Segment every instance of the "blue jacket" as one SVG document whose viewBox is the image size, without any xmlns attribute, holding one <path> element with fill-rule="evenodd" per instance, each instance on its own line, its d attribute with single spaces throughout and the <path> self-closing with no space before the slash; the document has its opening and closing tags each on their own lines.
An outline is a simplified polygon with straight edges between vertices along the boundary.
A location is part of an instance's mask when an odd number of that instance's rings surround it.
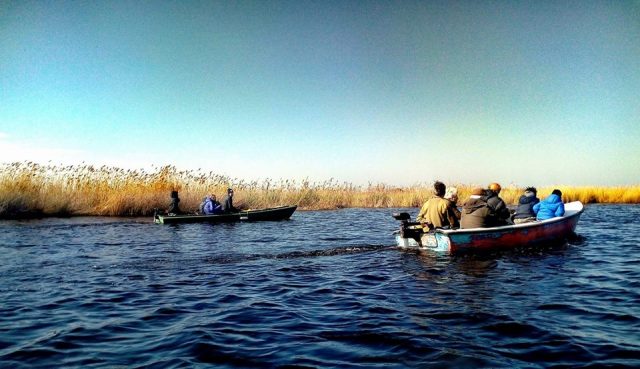
<svg viewBox="0 0 640 369">
<path fill-rule="evenodd" d="M 217 201 L 213 201 L 210 197 L 206 197 L 203 207 L 203 213 L 207 215 L 218 214 L 222 213 L 221 206 Z"/>
<path fill-rule="evenodd" d="M 538 203 L 533 206 L 533 210 L 537 216 L 537 220 L 542 220 L 549 219 L 555 217 L 563 216 L 565 212 L 564 205 L 561 199 L 558 195 L 552 194 L 544 200 Z"/>
</svg>

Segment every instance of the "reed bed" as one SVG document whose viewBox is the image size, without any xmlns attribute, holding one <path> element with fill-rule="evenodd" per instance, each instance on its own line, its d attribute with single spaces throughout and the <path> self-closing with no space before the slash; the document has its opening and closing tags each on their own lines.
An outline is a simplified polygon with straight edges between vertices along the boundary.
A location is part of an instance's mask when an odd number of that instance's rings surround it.
<svg viewBox="0 0 640 369">
<path fill-rule="evenodd" d="M 297 204 L 301 210 L 314 210 L 359 207 L 371 208 L 419 207 L 432 195 L 431 184 L 400 187 L 377 184 L 358 186 L 332 179 L 322 182 L 268 179 L 250 182 L 209 172 L 179 170 L 173 166 L 156 167 L 151 170 L 128 170 L 108 166 L 76 165 L 68 166 L 39 164 L 31 162 L 0 164 L 0 218 L 14 218 L 40 216 L 96 215 L 101 216 L 150 216 L 156 208 L 165 210 L 169 203 L 169 194 L 173 189 L 180 192 L 181 208 L 186 211 L 195 211 L 205 195 L 216 194 L 220 200 L 229 186 L 235 189 L 234 203 L 243 208 L 260 208 L 291 204 Z M 560 186 L 539 188 L 539 197 L 546 197 L 555 188 L 562 189 L 564 202 L 579 200 L 584 203 L 640 203 L 640 185 L 623 187 L 582 187 Z M 523 191 L 523 187 L 513 186 L 504 188 L 500 195 L 508 204 L 515 204 Z M 468 197 L 474 186 L 462 184 L 449 184 L 458 187 L 460 202 Z"/>
</svg>

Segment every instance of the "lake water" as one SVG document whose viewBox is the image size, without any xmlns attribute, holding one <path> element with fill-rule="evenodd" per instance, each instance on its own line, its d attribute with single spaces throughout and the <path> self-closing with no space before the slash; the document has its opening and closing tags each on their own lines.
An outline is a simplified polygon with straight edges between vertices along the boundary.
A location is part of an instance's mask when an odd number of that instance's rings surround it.
<svg viewBox="0 0 640 369">
<path fill-rule="evenodd" d="M 257 223 L 222 224 L 154 225 L 147 219 L 79 218 L 0 222 L 0 368 L 115 368 L 268 367 L 402 368 L 407 367 L 509 368 L 568 367 L 640 367 L 640 206 L 588 205 L 576 232 L 584 238 L 579 243 L 537 251 L 523 250 L 483 256 L 446 257 L 403 251 L 395 248 L 391 233 L 398 226 L 390 215 L 394 210 L 349 209 L 318 212 L 296 212 L 290 221 Z M 419 209 L 408 209 L 414 216 Z"/>
</svg>

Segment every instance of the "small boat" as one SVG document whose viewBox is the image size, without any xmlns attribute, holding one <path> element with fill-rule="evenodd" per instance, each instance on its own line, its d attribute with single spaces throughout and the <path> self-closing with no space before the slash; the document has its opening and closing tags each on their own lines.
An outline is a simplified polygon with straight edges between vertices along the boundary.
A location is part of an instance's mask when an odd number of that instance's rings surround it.
<svg viewBox="0 0 640 369">
<path fill-rule="evenodd" d="M 161 224 L 188 223 L 206 222 L 211 223 L 237 222 L 240 221 L 275 221 L 289 219 L 298 207 L 296 206 L 282 206 L 280 207 L 262 209 L 241 211 L 236 213 L 229 213 L 213 215 L 194 215 L 190 214 L 172 215 L 166 215 L 154 214 L 154 223 Z"/>
<path fill-rule="evenodd" d="M 527 223 L 487 228 L 459 229 L 438 229 L 424 233 L 419 223 L 411 222 L 408 213 L 393 214 L 395 219 L 402 221 L 399 231 L 394 232 L 398 246 L 406 248 L 414 248 L 451 254 L 458 253 L 484 251 L 498 249 L 507 249 L 525 246 L 560 244 L 575 236 L 575 230 L 579 219 L 584 210 L 583 204 L 578 201 L 565 204 L 565 214 L 561 217 Z"/>
</svg>

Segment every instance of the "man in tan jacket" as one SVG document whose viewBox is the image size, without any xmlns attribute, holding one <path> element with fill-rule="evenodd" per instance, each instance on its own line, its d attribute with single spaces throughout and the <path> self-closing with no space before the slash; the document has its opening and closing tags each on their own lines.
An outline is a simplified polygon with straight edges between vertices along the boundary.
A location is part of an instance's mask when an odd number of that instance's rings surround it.
<svg viewBox="0 0 640 369">
<path fill-rule="evenodd" d="M 450 201 L 443 198 L 446 191 L 446 187 L 442 182 L 436 181 L 434 184 L 434 196 L 425 203 L 418 214 L 417 221 L 423 224 L 424 229 L 429 229 L 440 228 L 448 226 L 455 226 L 458 222 L 458 218 L 454 209 L 455 205 Z"/>
</svg>

